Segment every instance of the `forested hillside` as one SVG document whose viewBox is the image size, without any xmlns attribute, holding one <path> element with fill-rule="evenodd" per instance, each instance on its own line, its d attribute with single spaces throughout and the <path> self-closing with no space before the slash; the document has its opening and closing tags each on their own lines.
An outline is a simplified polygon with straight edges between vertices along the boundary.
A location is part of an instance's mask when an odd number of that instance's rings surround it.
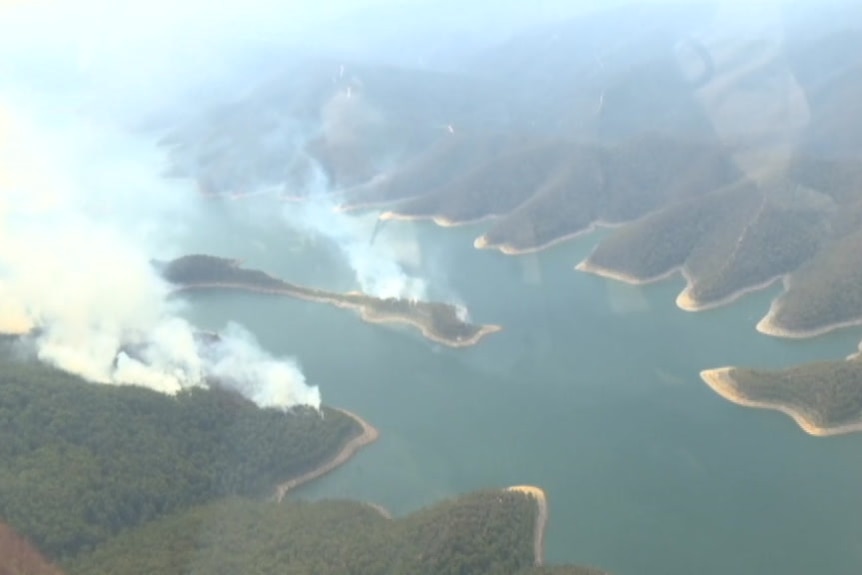
<svg viewBox="0 0 862 575">
<path fill-rule="evenodd" d="M 532 538 L 537 504 L 529 495 L 507 491 L 484 491 L 462 496 L 393 520 L 384 517 L 370 506 L 349 501 L 301 502 L 289 501 L 281 505 L 235 499 L 196 508 L 124 534 L 96 551 L 67 564 L 71 574 L 105 575 L 183 575 L 192 573 L 266 575 L 285 574 L 426 575 L 510 575 L 533 572 Z M 570 567 L 556 572 L 588 575 L 596 572 Z"/>
<path fill-rule="evenodd" d="M 70 556 L 87 549 L 128 528 L 178 510 L 228 495 L 269 496 L 276 484 L 310 470 L 337 453 L 344 443 L 360 430 L 356 422 L 340 412 L 325 408 L 322 413 L 306 408 L 286 412 L 259 408 L 244 398 L 227 391 L 192 389 L 171 397 L 144 388 L 94 385 L 41 365 L 3 360 L 0 364 L 0 516 L 52 558 Z"/>
<path fill-rule="evenodd" d="M 721 303 L 736 294 L 793 271 L 817 254 L 819 249 L 834 233 L 829 221 L 837 214 L 835 202 L 825 195 L 782 178 L 762 182 L 744 181 L 701 197 L 660 211 L 615 232 L 598 246 L 581 267 L 646 280 L 660 276 L 677 267 L 683 268 L 691 284 L 684 294 L 685 307 L 700 308 Z"/>
<path fill-rule="evenodd" d="M 853 359 L 809 363 L 782 370 L 770 370 L 739 368 L 732 369 L 723 376 L 726 393 L 722 392 L 720 383 L 718 392 L 742 404 L 777 409 L 790 413 L 806 431 L 818 435 L 828 435 L 862 430 L 862 362 L 857 354 Z"/>
<path fill-rule="evenodd" d="M 310 503 L 288 500 L 278 505 L 271 496 L 274 485 L 318 466 L 359 431 L 357 422 L 338 411 L 324 408 L 321 413 L 306 408 L 287 411 L 260 409 L 232 392 L 194 388 L 172 397 L 141 388 L 91 384 L 44 366 L 3 359 L 0 374 L 0 517 L 50 557 L 60 560 L 67 572 L 91 575 L 225 573 L 392 574 L 513 574 L 532 565 L 538 504 L 531 496 L 515 491 L 484 491 L 435 505 L 399 519 L 388 519 L 372 506 L 357 502 L 337 501 Z M 45 560 L 17 534 L 0 523 L 0 573 L 59 575 L 60 571 Z M 590 575 L 592 571 L 562 571 Z"/>
<path fill-rule="evenodd" d="M 862 228 L 830 242 L 829 249 L 819 252 L 788 278 L 786 292 L 777 299 L 769 315 L 758 326 L 761 330 L 782 335 L 806 335 L 820 333 L 842 324 L 862 320 Z"/>
</svg>

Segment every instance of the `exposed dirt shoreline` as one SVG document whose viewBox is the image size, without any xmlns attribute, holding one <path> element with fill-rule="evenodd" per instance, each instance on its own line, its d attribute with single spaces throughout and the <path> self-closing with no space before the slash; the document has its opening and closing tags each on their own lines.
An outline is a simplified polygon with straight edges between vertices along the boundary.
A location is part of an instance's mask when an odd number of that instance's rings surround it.
<svg viewBox="0 0 862 575">
<path fill-rule="evenodd" d="M 380 221 L 405 221 L 409 222 L 416 221 L 431 221 L 436 225 L 440 227 L 449 228 L 470 225 L 494 219 L 497 215 L 487 215 L 467 220 L 453 220 L 444 216 L 434 215 L 406 215 L 391 211 L 386 211 L 377 216 Z"/>
<path fill-rule="evenodd" d="M 532 254 L 540 252 L 565 242 L 593 233 L 599 228 L 613 228 L 622 226 L 622 223 L 613 223 L 600 220 L 591 223 L 585 228 L 575 232 L 561 236 L 539 245 L 523 248 L 517 248 L 507 243 L 492 243 L 488 240 L 486 235 L 482 235 L 474 240 L 474 248 L 479 249 L 497 250 L 506 255 L 514 256 Z"/>
<path fill-rule="evenodd" d="M 356 414 L 343 409 L 335 408 L 340 412 L 356 421 L 361 427 L 361 433 L 348 440 L 334 457 L 312 470 L 278 485 L 275 494 L 276 501 L 281 502 L 288 492 L 304 484 L 314 480 L 332 471 L 350 460 L 359 450 L 379 439 L 379 431 Z M 382 509 L 375 507 L 378 511 Z"/>
<path fill-rule="evenodd" d="M 506 491 L 520 492 L 532 497 L 536 500 L 538 509 L 536 519 L 534 526 L 534 562 L 538 567 L 544 563 L 545 534 L 547 526 L 548 516 L 548 506 L 546 494 L 541 488 L 529 485 L 520 485 L 508 487 Z"/>
<path fill-rule="evenodd" d="M 862 326 L 862 317 L 833 323 L 809 330 L 793 330 L 782 327 L 775 322 L 779 311 L 782 298 L 789 288 L 789 279 L 787 275 L 776 276 L 756 285 L 747 287 L 736 291 L 726 297 L 716 301 L 702 302 L 692 297 L 691 290 L 693 282 L 683 266 L 678 266 L 662 274 L 649 278 L 642 278 L 593 264 L 588 258 L 576 265 L 577 270 L 633 285 L 644 285 L 661 281 L 677 273 L 681 274 L 687 283 L 676 299 L 676 304 L 681 310 L 693 312 L 703 311 L 729 305 L 745 295 L 768 288 L 780 280 L 785 285 L 782 293 L 772 300 L 768 312 L 756 325 L 757 331 L 765 335 L 791 339 L 805 339 L 820 336 L 839 329 Z"/>
<path fill-rule="evenodd" d="M 820 336 L 838 329 L 850 327 L 856 327 L 862 325 L 862 318 L 856 318 L 841 322 L 836 322 L 812 329 L 806 330 L 795 330 L 786 328 L 779 325 L 776 321 L 782 304 L 781 298 L 790 288 L 790 279 L 788 275 L 783 278 L 784 288 L 784 292 L 773 300 L 767 313 L 758 323 L 756 327 L 758 332 L 768 335 L 792 339 L 802 339 Z"/>
<path fill-rule="evenodd" d="M 681 274 L 686 283 L 686 285 L 675 300 L 677 307 L 685 311 L 693 312 L 704 311 L 728 305 L 748 294 L 768 288 L 783 277 L 776 276 L 756 285 L 743 288 L 733 292 L 727 296 L 718 300 L 707 302 L 699 301 L 691 295 L 693 284 L 692 278 L 683 266 L 677 266 L 666 272 L 649 278 L 642 278 L 600 266 L 590 262 L 588 258 L 577 265 L 575 269 L 602 277 L 619 281 L 632 285 L 645 285 L 658 282 L 666 279 L 677 273 Z"/>
<path fill-rule="evenodd" d="M 821 427 L 816 424 L 796 407 L 776 402 L 769 402 L 753 400 L 747 397 L 738 390 L 736 382 L 732 376 L 733 367 L 716 368 L 700 372 L 700 377 L 708 386 L 725 399 L 741 406 L 779 411 L 789 416 L 807 433 L 813 436 L 824 437 L 862 431 L 862 422 L 831 427 Z"/>
</svg>

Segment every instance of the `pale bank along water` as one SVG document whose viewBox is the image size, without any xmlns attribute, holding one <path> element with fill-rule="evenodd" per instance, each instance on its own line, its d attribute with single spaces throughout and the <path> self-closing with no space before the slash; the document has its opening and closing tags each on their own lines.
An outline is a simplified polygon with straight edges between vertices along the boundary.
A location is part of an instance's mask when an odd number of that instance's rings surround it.
<svg viewBox="0 0 862 575">
<path fill-rule="evenodd" d="M 783 414 L 739 407 L 714 394 L 697 376 L 701 369 L 729 365 L 774 367 L 818 359 L 842 358 L 856 349 L 862 330 L 848 330 L 807 341 L 783 341 L 756 333 L 755 326 L 779 287 L 747 296 L 730 307 L 698 313 L 681 312 L 673 303 L 684 282 L 678 278 L 650 286 L 629 286 L 574 271 L 574 265 L 586 256 L 598 237 L 591 235 L 535 255 L 512 257 L 471 247 L 483 225 L 445 230 L 430 224 L 389 222 L 376 241 L 398 241 L 440 293 L 460 297 L 478 322 L 503 324 L 504 330 L 472 348 L 451 350 L 430 343 L 413 331 L 364 323 L 352 312 L 304 301 L 237 293 L 197 294 L 186 314 L 204 328 L 218 329 L 231 319 L 248 326 L 271 351 L 298 357 L 310 383 L 320 385 L 325 403 L 355 411 L 380 430 L 381 439 L 334 473 L 296 491 L 293 497 L 363 499 L 379 504 L 399 515 L 456 494 L 483 488 L 535 483 L 546 490 L 550 506 L 546 560 L 596 565 L 620 575 L 862 574 L 862 434 L 825 438 L 809 437 Z M 272 217 L 273 200 L 260 197 L 241 207 L 212 205 L 204 216 L 207 234 L 190 235 L 177 252 L 203 251 L 236 258 L 295 282 L 333 289 L 355 289 L 350 270 L 326 242 L 303 241 Z"/>
</svg>

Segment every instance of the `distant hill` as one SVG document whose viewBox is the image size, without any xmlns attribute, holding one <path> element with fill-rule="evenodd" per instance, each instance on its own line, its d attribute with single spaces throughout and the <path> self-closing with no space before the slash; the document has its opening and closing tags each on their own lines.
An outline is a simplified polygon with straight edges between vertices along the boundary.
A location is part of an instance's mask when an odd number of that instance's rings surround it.
<svg viewBox="0 0 862 575">
<path fill-rule="evenodd" d="M 468 61 L 467 70 L 492 82 L 496 96 L 508 99 L 514 116 L 521 119 L 538 132 L 588 142 L 616 142 L 648 132 L 657 132 L 670 137 L 697 139 L 707 138 L 712 133 L 707 118 L 698 107 L 688 79 L 676 63 L 675 46 L 695 28 L 709 19 L 711 7 L 697 4 L 670 3 L 662 5 L 631 4 L 614 7 L 609 5 L 587 14 L 560 20 L 534 31 L 522 34 L 499 46 L 490 48 Z"/>
<path fill-rule="evenodd" d="M 309 192 L 309 178 L 296 178 L 291 162 L 320 167 L 331 184 L 314 192 L 327 194 L 344 210 L 380 209 L 387 219 L 431 219 L 444 226 L 488 220 L 474 245 L 516 254 L 543 249 L 603 223 L 618 226 L 578 268 L 633 282 L 658 278 L 678 268 L 685 272 L 690 284 L 677 303 L 692 311 L 728 302 L 740 294 L 785 277 L 788 290 L 760 327 L 777 336 L 810 334 L 862 318 L 862 292 L 853 263 L 861 252 L 862 174 L 862 29 L 842 16 L 841 2 L 832 2 L 826 11 L 808 17 L 793 4 L 748 28 L 715 6 L 667 4 L 605 9 L 550 23 L 465 59 L 455 74 L 351 63 L 331 63 L 308 74 L 299 91 L 296 77 L 276 74 L 236 105 L 239 115 L 204 115 L 205 130 L 178 130 L 172 139 L 175 151 L 202 150 L 192 173 L 211 190 L 247 189 L 273 182 L 294 200 Z M 281 132 L 262 120 L 273 117 L 302 117 L 301 150 L 281 148 L 272 169 L 260 147 Z"/>
<path fill-rule="evenodd" d="M 646 280 L 662 276 L 680 266 L 690 281 L 681 301 L 683 307 L 697 309 L 723 303 L 738 294 L 793 271 L 813 256 L 831 234 L 829 220 L 835 213 L 835 204 L 829 197 L 780 178 L 762 183 L 745 181 L 664 210 L 624 228 L 600 244 L 581 267 L 631 277 L 635 280 Z"/>
</svg>

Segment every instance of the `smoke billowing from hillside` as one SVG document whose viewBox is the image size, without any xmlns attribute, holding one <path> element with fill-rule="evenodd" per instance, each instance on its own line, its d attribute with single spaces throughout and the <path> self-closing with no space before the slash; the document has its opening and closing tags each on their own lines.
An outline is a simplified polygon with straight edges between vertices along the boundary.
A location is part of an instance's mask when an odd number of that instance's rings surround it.
<svg viewBox="0 0 862 575">
<path fill-rule="evenodd" d="M 272 358 L 241 328 L 231 327 L 216 345 L 203 348 L 195 339 L 195 328 L 179 316 L 177 304 L 166 300 L 169 289 L 150 264 L 152 253 L 182 235 L 182 226 L 175 223 L 194 217 L 196 196 L 160 179 L 157 157 L 103 123 L 77 116 L 55 102 L 49 107 L 28 100 L 24 106 L 8 97 L 0 102 L 0 253 L 0 332 L 20 334 L 37 359 L 97 383 L 142 385 L 172 394 L 186 387 L 207 385 L 207 379 L 217 379 L 221 386 L 233 388 L 263 406 L 289 407 L 298 404 L 320 406 L 319 390 L 308 386 L 294 362 Z"/>
</svg>

